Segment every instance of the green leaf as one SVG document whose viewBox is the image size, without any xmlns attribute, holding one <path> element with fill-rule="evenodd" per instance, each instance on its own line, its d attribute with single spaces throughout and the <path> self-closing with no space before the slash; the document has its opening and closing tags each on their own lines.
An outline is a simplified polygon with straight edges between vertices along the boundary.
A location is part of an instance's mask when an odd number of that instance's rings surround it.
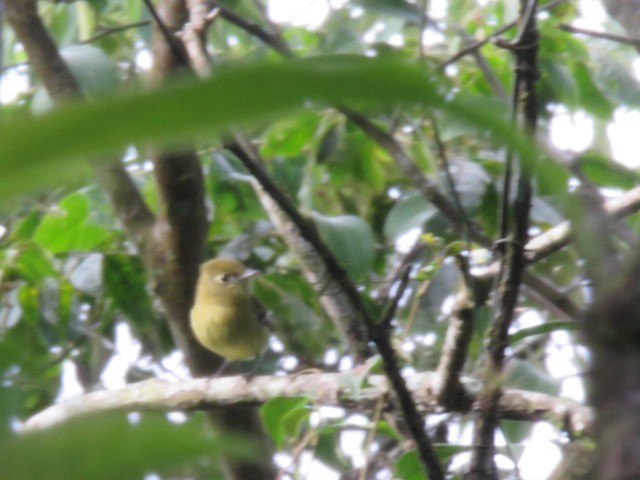
<svg viewBox="0 0 640 480">
<path fill-rule="evenodd" d="M 637 172 L 613 161 L 605 155 L 596 151 L 589 151 L 579 155 L 579 164 L 585 174 L 594 182 L 607 187 L 617 187 L 623 189 L 629 189 L 634 187 L 640 179 Z"/>
<path fill-rule="evenodd" d="M 592 70 L 592 78 L 594 82 L 600 90 L 610 101 L 617 105 L 621 104 L 631 107 L 636 107 L 640 105 L 640 83 L 634 75 L 627 62 L 611 54 L 610 49 L 605 50 L 595 50 L 593 55 L 595 64 L 598 66 Z"/>
<path fill-rule="evenodd" d="M 117 307 L 136 325 L 148 324 L 155 318 L 149 296 L 146 290 L 146 279 L 141 261 L 138 257 L 120 254 L 122 255 L 105 255 L 103 266 L 103 279 L 107 294 L 113 299 Z"/>
<path fill-rule="evenodd" d="M 475 210 L 479 205 L 488 185 L 489 185 L 491 180 L 489 176 L 485 171 L 478 163 L 463 159 L 455 159 L 450 165 L 451 175 L 454 180 L 456 192 L 465 211 Z M 440 181 L 443 186 L 443 191 L 445 191 L 451 196 L 449 183 L 445 177 L 445 173 L 441 173 Z"/>
<path fill-rule="evenodd" d="M 11 238 L 14 240 L 26 240 L 31 238 L 39 225 L 42 218 L 42 212 L 37 210 L 33 210 L 25 216 L 17 220 L 11 229 Z"/>
<path fill-rule="evenodd" d="M 241 448 L 239 440 L 225 434 L 225 441 L 214 441 L 208 437 L 205 430 L 190 422 L 180 425 L 172 424 L 160 416 L 145 415 L 139 424 L 133 426 L 121 415 L 88 416 L 42 431 L 21 435 L 0 444 L 0 477 L 13 480 L 31 480 L 40 478 L 50 480 L 81 480 L 139 479 L 150 471 L 169 472 L 181 466 L 187 466 L 205 455 L 231 453 L 237 457 L 242 453 L 248 458 L 252 449 L 248 442 Z"/>
<path fill-rule="evenodd" d="M 578 106 L 579 93 L 576 81 L 572 73 L 568 67 L 555 61 L 545 59 L 540 61 L 543 79 L 547 81 L 550 87 L 557 97 L 571 107 Z"/>
<path fill-rule="evenodd" d="M 120 81 L 118 67 L 101 49 L 91 45 L 80 44 L 65 47 L 60 50 L 60 54 L 77 82 L 82 92 L 89 97 L 94 97 L 102 93 L 116 91 Z M 44 87 L 40 87 L 34 95 L 31 106 L 34 113 L 42 113 L 53 108 L 54 103 Z"/>
<path fill-rule="evenodd" d="M 568 170 L 558 162 L 553 159 L 546 156 L 543 156 L 538 159 L 534 172 L 539 196 L 563 195 L 566 193 L 570 176 Z"/>
<path fill-rule="evenodd" d="M 348 458 L 341 449 L 340 442 L 340 436 L 342 429 L 331 426 L 324 426 L 319 431 L 315 449 L 315 453 L 319 460 L 339 471 L 345 471 L 353 467 Z"/>
<path fill-rule="evenodd" d="M 47 277 L 56 277 L 56 272 L 51 262 L 50 255 L 39 245 L 30 242 L 21 247 L 13 266 L 20 276 L 22 278 L 31 284 L 38 285 Z"/>
<path fill-rule="evenodd" d="M 34 235 L 34 240 L 40 243 L 54 254 L 59 253 L 77 251 L 92 251 L 106 244 L 113 237 L 112 233 L 102 227 L 89 222 L 89 199 L 81 193 L 73 193 L 59 202 L 58 210 L 48 214 L 42 220 Z"/>
<path fill-rule="evenodd" d="M 265 134 L 264 139 L 264 143 L 261 149 L 262 154 L 269 157 L 274 155 L 291 156 L 299 155 L 302 151 L 312 140 L 315 132 L 318 127 L 320 119 L 317 114 L 310 112 L 303 112 L 296 116 L 279 121 L 272 125 Z"/>
<path fill-rule="evenodd" d="M 310 413 L 309 404 L 310 400 L 306 397 L 275 397 L 264 404 L 260 409 L 260 414 L 266 430 L 275 442 L 278 448 L 283 448 L 287 440 L 297 435 L 299 432 L 303 422 L 307 420 Z"/>
<path fill-rule="evenodd" d="M 383 60 L 350 55 L 341 55 L 294 60 L 278 63 L 260 63 L 223 68 L 210 80 L 177 82 L 150 92 L 128 94 L 92 103 L 76 102 L 35 118 L 3 123 L 0 129 L 0 168 L 3 172 L 3 181 L 0 185 L 0 198 L 67 179 L 78 174 L 78 167 L 84 158 L 125 148 L 133 142 L 161 141 L 165 143 L 183 141 L 197 133 L 222 131 L 232 126 L 255 124 L 310 105 L 341 104 L 347 103 L 356 108 L 405 104 L 432 108 L 437 107 L 481 129 L 505 146 L 510 146 L 527 161 L 534 159 L 539 152 L 529 139 L 515 131 L 502 115 L 460 98 L 446 101 L 437 93 L 432 80 L 423 67 L 396 60 Z M 90 131 L 91 135 L 78 134 Z"/>
<path fill-rule="evenodd" d="M 461 115 L 456 112 L 445 110 L 443 115 L 439 118 L 438 125 L 440 132 L 441 140 L 447 141 L 466 134 L 476 135 L 490 129 L 493 122 L 502 120 L 507 121 L 509 110 L 508 105 L 503 101 L 493 97 L 464 93 L 459 93 L 456 97 L 457 101 L 461 102 L 469 110 L 482 115 L 491 115 L 493 119 L 490 123 L 476 122 L 471 115 Z"/>
<path fill-rule="evenodd" d="M 379 420 L 376 425 L 376 430 L 378 434 L 385 435 L 398 441 L 402 441 L 403 437 L 399 431 L 394 427 L 384 420 Z"/>
<path fill-rule="evenodd" d="M 370 227 L 362 218 L 351 215 L 345 215 L 330 217 L 313 212 L 312 216 L 319 230 L 321 236 L 353 280 L 358 280 L 363 278 L 369 270 L 374 256 L 374 236 Z"/>
<path fill-rule="evenodd" d="M 385 237 L 391 241 L 395 242 L 403 235 L 416 228 L 421 228 L 437 211 L 420 193 L 414 193 L 406 196 L 396 203 L 387 216 L 384 225 L 384 231 Z"/>
<path fill-rule="evenodd" d="M 396 16 L 419 25 L 422 17 L 419 7 L 415 4 L 400 0 L 357 0 L 352 3 L 360 5 L 368 10 L 390 16 Z"/>
<path fill-rule="evenodd" d="M 427 475 L 421 462 L 418 455 L 417 450 L 412 450 L 403 454 L 396 462 L 395 467 L 394 478 L 401 480 L 427 480 Z"/>
<path fill-rule="evenodd" d="M 358 130 L 347 134 L 343 140 L 343 144 L 335 156 L 334 161 L 338 162 L 344 170 L 350 173 L 351 177 L 347 179 L 347 183 L 360 182 L 366 182 L 371 189 L 378 191 L 384 188 L 386 178 L 388 173 L 383 166 L 383 162 L 388 158 L 386 152 L 362 131 Z"/>
<path fill-rule="evenodd" d="M 428 477 L 420 460 L 417 450 L 414 449 L 407 452 L 398 459 L 395 466 L 395 477 L 399 480 L 427 480 Z M 469 446 L 451 445 L 436 445 L 436 453 L 438 457 L 443 463 L 451 458 L 455 454 L 469 450 Z"/>
<path fill-rule="evenodd" d="M 550 322 L 535 326 L 522 329 L 513 334 L 509 335 L 509 344 L 513 345 L 531 336 L 551 333 L 557 331 L 575 331 L 579 329 L 579 325 L 575 322 L 561 321 L 556 322 Z"/>
<path fill-rule="evenodd" d="M 580 106 L 601 119 L 606 120 L 610 119 L 614 110 L 614 106 L 605 96 L 592 79 L 591 71 L 585 64 L 581 62 L 574 68 L 574 76 L 578 86 L 580 98 Z"/>
<path fill-rule="evenodd" d="M 545 393 L 551 395 L 557 395 L 560 390 L 560 380 L 551 376 L 546 372 L 530 362 L 517 360 L 513 360 L 506 366 L 506 373 L 505 384 L 514 388 L 518 388 L 530 391 Z"/>
</svg>

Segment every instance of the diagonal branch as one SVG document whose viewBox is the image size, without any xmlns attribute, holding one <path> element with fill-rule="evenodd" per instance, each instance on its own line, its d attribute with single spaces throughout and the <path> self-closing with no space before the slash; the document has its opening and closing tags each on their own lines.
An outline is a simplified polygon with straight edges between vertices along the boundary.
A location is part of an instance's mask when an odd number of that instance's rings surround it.
<svg viewBox="0 0 640 480">
<path fill-rule="evenodd" d="M 38 78 L 42 81 L 50 96 L 57 101 L 79 96 L 81 92 L 78 84 L 61 57 L 55 44 L 38 13 L 36 0 L 6 0 L 5 5 L 5 11 L 6 17 L 29 57 L 30 63 Z"/>
<path fill-rule="evenodd" d="M 397 396 L 402 411 L 412 435 L 416 442 L 421 460 L 431 479 L 437 480 L 444 479 L 443 468 L 428 437 L 424 428 L 424 423 L 404 379 L 400 373 L 395 351 L 391 343 L 390 330 L 390 321 L 376 322 L 366 308 L 356 288 L 345 271 L 321 239 L 314 225 L 305 219 L 277 187 L 262 167 L 251 154 L 249 150 L 235 141 L 227 147 L 238 157 L 260 185 L 274 201 L 278 208 L 285 212 L 298 231 L 301 237 L 312 246 L 321 261 L 321 271 L 326 273 L 332 283 L 339 286 L 350 302 L 351 306 L 366 328 L 370 340 L 374 342 L 382 358 L 383 366 Z M 349 322 L 353 334 L 358 332 L 359 325 Z"/>
<path fill-rule="evenodd" d="M 314 224 L 304 217 L 300 213 L 273 181 L 263 167 L 257 151 L 246 141 L 236 136 L 235 140 L 226 146 L 239 159 L 257 182 L 254 187 L 274 224 L 283 233 L 283 237 L 303 265 L 303 271 L 309 282 L 318 292 L 322 304 L 339 331 L 343 332 L 352 352 L 358 361 L 362 361 L 371 354 L 367 346 L 367 335 L 362 326 L 372 324 L 373 320 L 365 307 L 355 286 L 350 280 L 347 273 L 335 258 L 321 238 Z"/>
</svg>

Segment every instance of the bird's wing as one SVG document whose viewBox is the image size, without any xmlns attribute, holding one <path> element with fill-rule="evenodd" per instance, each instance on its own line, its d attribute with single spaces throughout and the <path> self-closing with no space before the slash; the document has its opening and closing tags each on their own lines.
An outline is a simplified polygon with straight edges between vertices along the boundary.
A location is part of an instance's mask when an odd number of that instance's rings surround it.
<svg viewBox="0 0 640 480">
<path fill-rule="evenodd" d="M 252 303 L 251 307 L 259 323 L 264 326 L 268 328 L 269 330 L 274 331 L 274 324 L 273 319 L 269 316 L 267 311 L 265 307 L 260 300 L 255 297 L 252 297 Z"/>
</svg>

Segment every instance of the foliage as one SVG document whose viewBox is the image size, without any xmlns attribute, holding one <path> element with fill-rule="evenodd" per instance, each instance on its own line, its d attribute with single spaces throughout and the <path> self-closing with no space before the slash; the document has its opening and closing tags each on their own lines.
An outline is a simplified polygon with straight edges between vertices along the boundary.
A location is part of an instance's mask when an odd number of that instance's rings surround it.
<svg viewBox="0 0 640 480">
<path fill-rule="evenodd" d="M 530 232 L 542 232 L 566 220 L 572 172 L 546 149 L 535 145 L 510 122 L 508 94 L 513 85 L 513 58 L 490 41 L 481 48 L 482 66 L 469 55 L 443 70 L 438 66 L 474 39 L 483 39 L 518 16 L 518 1 L 478 2 L 451 0 L 429 10 L 433 21 L 423 22 L 421 7 L 430 3 L 395 0 L 332 2 L 321 28 L 268 24 L 257 2 L 242 0 L 217 2 L 272 34 L 277 28 L 297 59 L 285 59 L 253 34 L 218 16 L 206 33 L 215 74 L 209 79 L 184 78 L 163 86 L 152 86 L 142 60 L 151 50 L 150 14 L 135 0 L 91 0 L 74 2 L 41 2 L 40 12 L 57 44 L 68 53 L 81 51 L 81 61 L 68 65 L 91 97 L 51 109 L 40 81 L 20 63 L 28 61 L 9 27 L 3 30 L 4 79 L 16 74 L 30 83 L 15 101 L 2 105 L 0 212 L 0 374 L 4 391 L 0 396 L 0 453 L 4 459 L 0 475 L 7 478 L 137 478 L 146 473 L 211 477 L 222 454 L 238 455 L 235 444 L 208 439 L 198 417 L 178 427 L 154 417 L 136 426 L 117 417 L 89 419 L 23 438 L 14 432 L 17 423 L 53 403 L 71 378 L 87 391 L 107 383 L 124 338 L 117 327 L 127 326 L 138 347 L 119 381 L 165 375 L 176 349 L 138 253 L 86 163 L 101 163 L 106 153 L 125 152 L 123 164 L 153 210 L 158 210 L 158 190 L 148 162 L 150 144 L 172 146 L 196 143 L 213 217 L 207 237 L 208 255 L 232 255 L 265 272 L 253 288 L 274 315 L 279 342 L 263 359 L 259 373 L 286 373 L 309 368 L 333 370 L 351 365 L 351 353 L 321 307 L 315 287 L 304 281 L 299 261 L 273 229 L 236 156 L 219 139 L 242 127 L 264 159 L 266 170 L 298 209 L 308 217 L 350 276 L 372 312 L 381 311 L 380 300 L 404 255 L 419 241 L 409 290 L 401 302 L 393 332 L 408 371 L 434 370 L 441 356 L 452 300 L 464 281 L 454 257 L 461 251 L 476 267 L 489 263 L 491 245 L 481 245 L 463 228 L 455 228 L 384 145 L 349 121 L 335 105 L 357 109 L 397 140 L 425 180 L 494 240 L 498 235 L 506 148 L 527 162 L 537 162 Z M 637 80 L 630 72 L 633 50 L 601 40 L 584 40 L 558 28 L 580 14 L 567 2 L 540 15 L 539 133 L 546 135 L 561 112 L 584 112 L 596 129 L 592 145 L 575 159 L 586 179 L 618 193 L 637 184 L 637 173 L 613 161 L 605 133 L 617 109 L 638 106 Z M 404 425 L 368 411 L 328 414 L 310 398 L 276 398 L 262 406 L 262 420 L 278 449 L 286 453 L 292 478 L 302 476 L 309 458 L 345 476 L 362 465 L 353 459 L 363 454 L 370 468 L 399 479 L 425 478 L 417 453 L 403 442 Z M 576 321 L 551 301 L 523 295 L 509 338 L 514 359 L 509 365 L 506 385 L 556 395 L 561 389 L 546 360 L 557 349 L 575 349 L 569 368 L 579 372 L 586 361 L 575 335 Z M 536 263 L 531 270 L 581 308 L 589 300 L 578 286 L 584 274 L 578 253 L 570 247 Z M 448 465 L 464 462 L 472 416 L 452 413 L 440 424 L 429 422 L 440 459 Z M 492 306 L 479 303 L 465 373 L 478 377 Z M 501 424 L 514 467 L 533 428 L 528 422 Z M 343 440 L 355 426 L 366 432 L 348 447 Z M 76 467 L 69 475 L 55 473 L 70 463 Z M 507 40 L 515 35 L 516 28 L 505 31 Z M 120 81 L 109 78 L 116 67 Z"/>
</svg>

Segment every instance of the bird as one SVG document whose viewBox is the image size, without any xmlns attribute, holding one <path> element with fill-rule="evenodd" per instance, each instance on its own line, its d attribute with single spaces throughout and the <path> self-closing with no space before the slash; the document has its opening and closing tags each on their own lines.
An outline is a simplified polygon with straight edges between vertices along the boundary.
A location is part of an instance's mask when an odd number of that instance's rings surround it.
<svg viewBox="0 0 640 480">
<path fill-rule="evenodd" d="M 199 343 L 209 350 L 225 358 L 225 362 L 216 374 L 219 374 L 229 361 L 246 360 L 259 356 L 266 348 L 273 326 L 267 317 L 265 308 L 258 298 L 249 292 L 248 279 L 259 272 L 247 268 L 240 262 L 234 259 L 218 257 L 201 263 L 194 303 L 190 313 L 190 323 L 194 334 Z"/>
</svg>

